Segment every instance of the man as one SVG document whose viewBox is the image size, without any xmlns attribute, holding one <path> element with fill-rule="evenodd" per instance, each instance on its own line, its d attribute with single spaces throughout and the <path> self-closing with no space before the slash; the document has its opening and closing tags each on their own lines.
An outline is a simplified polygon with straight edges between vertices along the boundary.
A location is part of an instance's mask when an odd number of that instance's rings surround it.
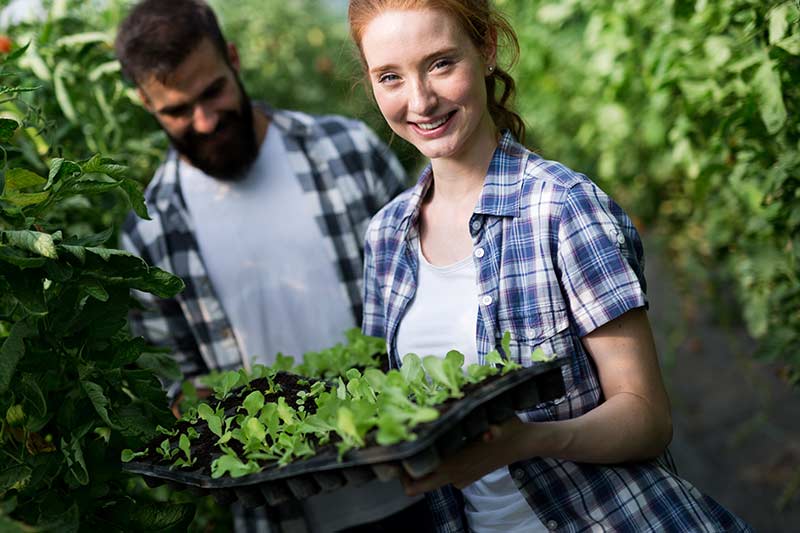
<svg viewBox="0 0 800 533">
<path fill-rule="evenodd" d="M 199 0 L 145 0 L 136 5 L 120 27 L 115 47 L 125 76 L 135 84 L 143 105 L 154 115 L 173 145 L 145 193 L 152 221 L 129 217 L 123 229 L 123 245 L 157 266 L 183 277 L 187 288 L 175 299 L 157 300 L 138 293 L 146 309 L 131 317 L 132 329 L 154 344 L 170 346 L 186 378 L 193 378 L 214 370 L 227 370 L 249 365 L 251 355 L 267 365 L 278 351 L 298 355 L 336 344 L 346 329 L 361 323 L 362 238 L 370 216 L 402 188 L 403 172 L 395 157 L 364 124 L 339 117 L 313 117 L 302 113 L 277 110 L 250 101 L 239 78 L 239 59 L 235 46 L 225 41 L 212 10 Z M 357 526 L 359 531 L 392 531 L 428 518 L 423 501 L 407 499 L 398 483 L 383 484 L 376 481 L 360 488 L 347 487 L 337 492 L 312 498 L 304 503 L 303 517 L 263 512 L 248 518 L 242 510 L 235 512 L 237 529 L 269 531 L 279 520 L 281 530 L 336 531 Z M 177 397 L 179 385 L 170 386 L 170 397 Z"/>
</svg>

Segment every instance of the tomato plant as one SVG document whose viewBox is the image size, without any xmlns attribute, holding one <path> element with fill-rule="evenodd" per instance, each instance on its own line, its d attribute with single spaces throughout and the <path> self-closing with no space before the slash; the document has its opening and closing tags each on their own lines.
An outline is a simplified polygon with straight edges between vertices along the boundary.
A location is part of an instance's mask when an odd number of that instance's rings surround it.
<svg viewBox="0 0 800 533">
<path fill-rule="evenodd" d="M 800 282 L 800 129 L 795 118 L 800 108 L 800 8 L 794 0 L 727 0 L 723 2 L 661 2 L 654 0 L 574 0 L 560 3 L 543 0 L 506 0 L 498 2 L 512 19 L 527 21 L 518 28 L 523 52 L 515 74 L 520 90 L 518 104 L 531 129 L 532 145 L 543 154 L 596 177 L 628 211 L 666 238 L 675 266 L 695 280 L 706 281 L 715 313 L 742 316 L 752 336 L 761 341 L 760 355 L 777 360 L 788 369 L 789 380 L 800 383 Z"/>
<path fill-rule="evenodd" d="M 164 368 L 174 378 L 180 374 L 167 354 L 151 352 L 141 338 L 130 337 L 125 319 L 133 303 L 129 293 L 132 288 L 171 298 L 184 287 L 182 281 L 128 253 L 108 246 L 111 227 L 97 233 L 73 231 L 63 226 L 65 205 L 80 211 L 81 199 L 113 191 L 141 216 L 147 216 L 140 188 L 130 177 L 128 168 L 111 159 L 97 154 L 77 161 L 42 153 L 48 169 L 41 174 L 29 166 L 18 144 L 26 128 L 36 128 L 44 118 L 36 112 L 37 90 L 20 85 L 21 74 L 17 64 L 28 50 L 21 47 L 0 64 L 0 92 L 4 103 L 29 111 L 0 119 L 0 141 L 2 189 L 0 196 L 0 455 L 0 525 L 4 531 L 52 530 L 72 531 L 102 528 L 120 531 L 185 527 L 195 514 L 193 504 L 166 504 L 135 500 L 127 491 L 128 477 L 121 473 L 117 460 L 121 449 L 152 439 L 159 424 L 167 426 L 174 422 L 154 367 Z"/>
</svg>

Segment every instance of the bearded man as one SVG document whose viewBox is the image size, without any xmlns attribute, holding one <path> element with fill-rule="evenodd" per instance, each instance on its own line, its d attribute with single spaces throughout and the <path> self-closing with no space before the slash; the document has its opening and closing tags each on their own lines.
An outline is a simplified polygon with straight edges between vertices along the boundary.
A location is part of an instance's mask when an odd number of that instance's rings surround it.
<svg viewBox="0 0 800 533">
<path fill-rule="evenodd" d="M 136 86 L 137 94 L 172 142 L 170 149 L 144 194 L 152 220 L 129 217 L 123 229 L 123 246 L 184 280 L 187 288 L 174 299 L 158 299 L 137 292 L 145 308 L 130 317 L 133 330 L 153 344 L 169 346 L 186 378 L 195 378 L 214 370 L 232 370 L 257 362 L 269 365 L 278 351 L 298 355 L 328 347 L 343 340 L 343 331 L 361 324 L 362 240 L 370 217 L 403 187 L 404 173 L 396 158 L 363 123 L 335 116 L 318 117 L 251 102 L 239 77 L 240 62 L 236 47 L 224 38 L 212 10 L 200 0 L 145 0 L 136 5 L 120 27 L 115 48 L 125 76 Z M 364 487 L 348 488 L 306 500 L 301 513 L 285 509 L 274 512 L 235 510 L 237 531 L 404 531 L 410 525 L 431 522 L 423 501 L 406 498 L 399 484 L 374 482 Z M 170 398 L 179 398 L 180 383 L 170 385 Z"/>
</svg>

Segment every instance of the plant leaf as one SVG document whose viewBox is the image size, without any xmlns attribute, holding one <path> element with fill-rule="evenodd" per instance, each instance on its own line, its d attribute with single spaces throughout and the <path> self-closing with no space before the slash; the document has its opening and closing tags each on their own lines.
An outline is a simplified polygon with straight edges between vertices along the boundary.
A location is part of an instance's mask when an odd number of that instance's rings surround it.
<svg viewBox="0 0 800 533">
<path fill-rule="evenodd" d="M 1 198 L 16 206 L 21 208 L 39 204 L 45 201 L 50 196 L 50 192 L 46 191 L 35 193 L 22 193 L 15 191 L 10 191 L 1 197 Z"/>
<path fill-rule="evenodd" d="M 52 236 L 46 233 L 28 230 L 11 230 L 7 231 L 0 231 L 0 239 L 5 243 L 29 251 L 38 255 L 52 259 L 57 259 L 58 257 Z"/>
<path fill-rule="evenodd" d="M 89 476 L 79 438 L 73 437 L 72 441 L 68 444 L 62 437 L 61 442 L 61 450 L 66 459 L 68 468 L 74 479 L 79 485 L 87 485 L 89 481 Z"/>
<path fill-rule="evenodd" d="M 21 360 L 25 353 L 24 339 L 35 334 L 37 329 L 27 321 L 20 321 L 12 326 L 8 336 L 0 347 L 0 394 L 4 394 L 7 390 L 15 373 L 18 362 Z"/>
<path fill-rule="evenodd" d="M 89 398 L 98 414 L 106 424 L 115 429 L 119 429 L 119 426 L 111 422 L 108 412 L 109 400 L 106 396 L 102 387 L 94 382 L 88 381 L 81 381 L 82 388 Z"/>
<path fill-rule="evenodd" d="M 15 132 L 19 128 L 19 123 L 14 120 L 6 118 L 0 118 L 0 142 L 4 143 L 9 142 L 12 138 Z"/>
<path fill-rule="evenodd" d="M 783 100 L 782 85 L 779 73 L 775 68 L 775 64 L 771 59 L 766 59 L 756 72 L 753 80 L 760 114 L 768 132 L 774 136 L 784 125 L 787 119 L 787 111 Z"/>
<path fill-rule="evenodd" d="M 69 183 L 74 179 L 82 175 L 82 170 L 80 166 L 73 161 L 66 160 L 62 158 L 55 158 L 51 161 L 51 165 L 47 182 L 45 185 L 44 190 L 48 190 L 57 182 Z"/>
<path fill-rule="evenodd" d="M 259 412 L 263 408 L 265 401 L 264 395 L 259 391 L 256 390 L 250 393 L 243 401 L 243 405 L 249 416 L 253 417 L 257 417 Z"/>
<path fill-rule="evenodd" d="M 143 193 L 139 186 L 135 181 L 128 179 L 122 179 L 120 182 L 120 187 L 125 193 L 130 206 L 139 217 L 145 220 L 151 220 L 148 213 Z"/>
<path fill-rule="evenodd" d="M 16 168 L 6 171 L 5 182 L 4 195 L 11 191 L 18 191 L 29 187 L 42 185 L 46 183 L 46 179 L 31 171 L 26 169 Z"/>
</svg>

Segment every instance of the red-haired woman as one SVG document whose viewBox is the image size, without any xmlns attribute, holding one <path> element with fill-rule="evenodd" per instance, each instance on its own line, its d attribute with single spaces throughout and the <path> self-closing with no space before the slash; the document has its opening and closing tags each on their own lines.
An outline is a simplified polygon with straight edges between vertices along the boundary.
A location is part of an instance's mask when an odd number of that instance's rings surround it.
<svg viewBox="0 0 800 533">
<path fill-rule="evenodd" d="M 523 121 L 506 106 L 515 89 L 513 79 L 498 64 L 498 42 L 506 41 L 519 50 L 513 30 L 486 0 L 350 0 L 349 23 L 377 104 L 391 128 L 431 160 L 417 184 L 386 206 L 371 222 L 366 240 L 364 332 L 387 338 L 391 365 L 400 367 L 402 353 L 443 354 L 455 347 L 471 362 L 482 362 L 507 330 L 513 339 L 510 357 L 527 366 L 532 364 L 533 349 L 569 360 L 563 371 L 567 392 L 563 398 L 544 404 L 487 433 L 485 438 L 445 461 L 433 475 L 406 484 L 410 493 L 427 492 L 440 531 L 530 532 L 535 531 L 749 531 L 747 525 L 675 474 L 666 449 L 672 434 L 669 402 L 662 380 L 647 314 L 642 243 L 627 214 L 587 177 L 525 149 Z"/>
</svg>

